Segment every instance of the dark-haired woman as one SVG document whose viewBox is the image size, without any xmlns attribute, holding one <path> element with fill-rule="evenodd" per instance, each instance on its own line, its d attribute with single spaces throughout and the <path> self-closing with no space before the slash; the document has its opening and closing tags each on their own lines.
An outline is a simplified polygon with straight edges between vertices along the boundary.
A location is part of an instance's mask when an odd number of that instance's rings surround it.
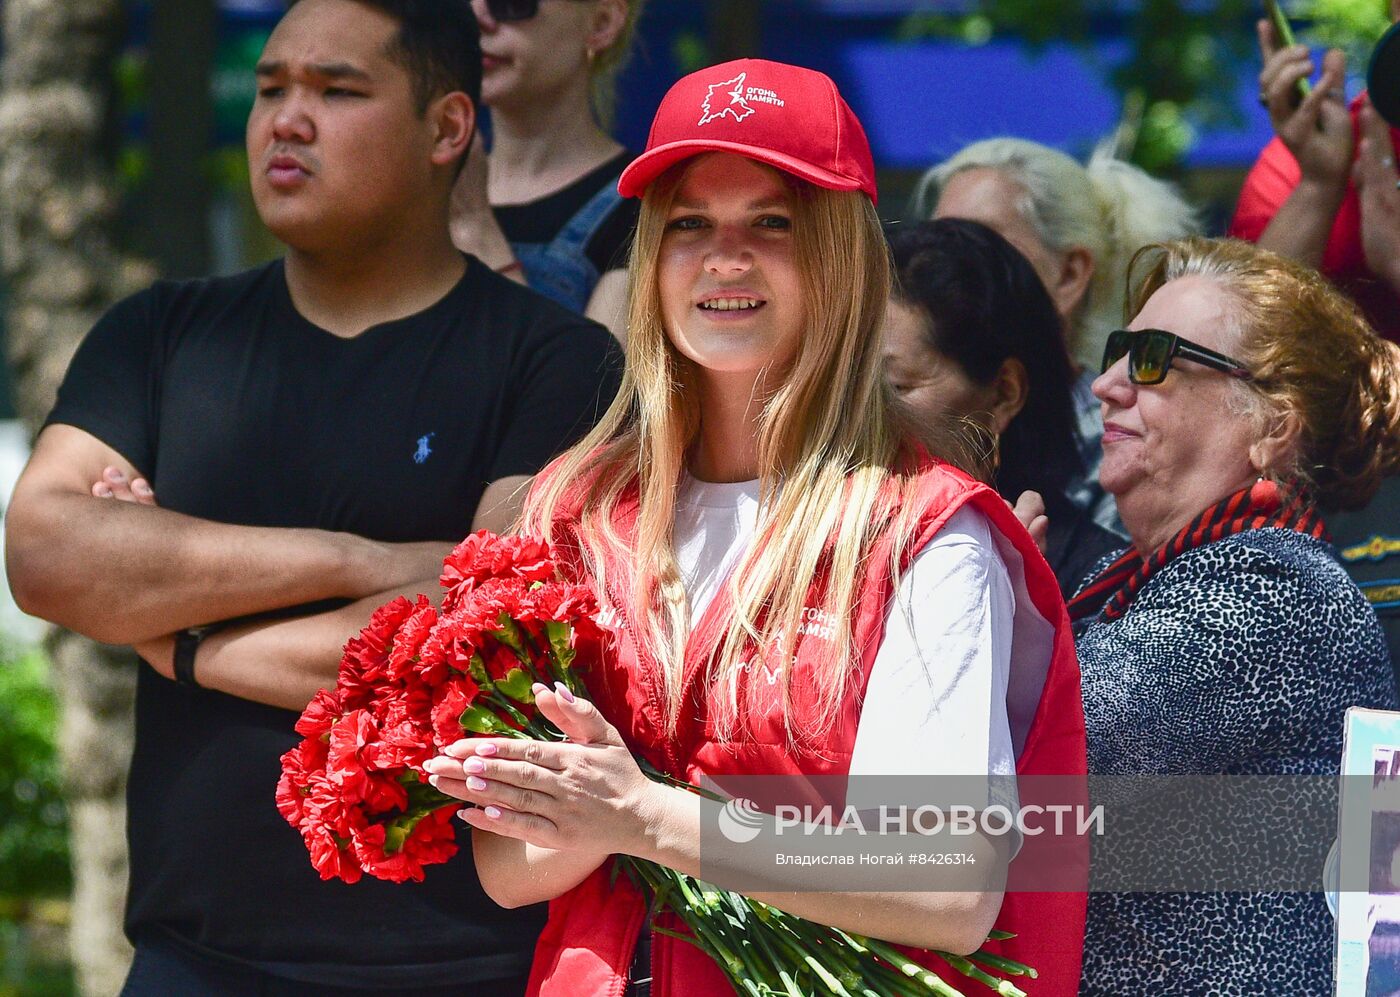
<svg viewBox="0 0 1400 997">
<path fill-rule="evenodd" d="M 1026 490 L 1040 493 L 1050 522 L 1044 550 L 1064 593 L 1069 596 L 1098 559 L 1123 543 L 1068 499 L 1066 489 L 1084 471 L 1076 442 L 1072 392 L 1073 374 L 1058 313 L 1032 265 L 1007 240 L 979 222 L 945 219 L 903 228 L 890 237 L 899 283 L 886 315 L 885 352 L 887 378 L 912 417 L 930 427 L 953 417 L 969 420 L 992 437 L 997 491 L 1012 502 Z"/>
</svg>

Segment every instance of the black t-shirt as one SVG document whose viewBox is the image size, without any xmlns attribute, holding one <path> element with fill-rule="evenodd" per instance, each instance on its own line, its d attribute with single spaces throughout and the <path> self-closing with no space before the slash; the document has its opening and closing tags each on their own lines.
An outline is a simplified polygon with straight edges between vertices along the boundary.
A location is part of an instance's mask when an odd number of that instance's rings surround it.
<svg viewBox="0 0 1400 997">
<path fill-rule="evenodd" d="M 548 243 L 557 237 L 564 227 L 604 185 L 615 185 L 622 171 L 635 156 L 625 150 L 559 191 L 526 204 L 493 208 L 494 214 L 507 240 L 514 243 Z M 585 247 L 586 254 L 599 273 L 626 267 L 627 254 L 640 211 L 640 199 L 624 198 L 605 218 Z"/>
<path fill-rule="evenodd" d="M 116 305 L 93 329 L 74 358 L 48 422 L 77 426 L 115 448 L 152 481 L 162 507 L 207 519 L 237 524 L 346 531 L 390 542 L 464 537 L 486 484 L 503 476 L 533 473 L 589 426 L 616 391 L 621 356 L 608 332 L 470 260 L 464 277 L 442 300 L 415 315 L 343 339 L 314 326 L 294 310 L 280 261 L 231 278 L 157 285 Z M 188 689 L 142 667 L 138 683 L 136 745 L 128 791 L 131 857 L 127 928 L 132 937 L 160 928 L 185 945 L 308 982 L 388 988 L 500 978 L 526 971 L 544 912 L 539 906 L 505 912 L 485 897 L 476 877 L 467 828 L 458 828 L 462 852 L 415 884 L 321 882 L 296 831 L 279 816 L 274 803 L 280 755 L 296 744 L 295 714 L 208 690 Z"/>
</svg>

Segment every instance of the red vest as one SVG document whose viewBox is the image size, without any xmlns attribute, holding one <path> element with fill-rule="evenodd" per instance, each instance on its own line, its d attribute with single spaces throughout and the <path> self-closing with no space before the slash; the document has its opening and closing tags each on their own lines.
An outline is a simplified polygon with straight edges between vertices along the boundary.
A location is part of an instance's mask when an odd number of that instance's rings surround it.
<svg viewBox="0 0 1400 997">
<path fill-rule="evenodd" d="M 849 772 L 863 692 L 883 635 L 885 612 L 892 596 L 890 539 L 869 558 L 857 603 L 852 646 L 863 650 L 853 692 L 846 700 L 824 743 L 794 750 L 787 740 L 779 708 L 753 713 L 763 719 L 722 745 L 713 734 L 702 692 L 705 664 L 698 650 L 687 655 L 682 686 L 685 693 L 676 737 L 664 738 L 664 691 L 655 661 L 642 660 L 628 625 L 619 630 L 618 654 L 600 673 L 586 677 L 591 695 L 633 749 L 664 771 L 698 783 L 702 775 L 844 775 Z M 1086 771 L 1085 733 L 1078 668 L 1065 608 L 1052 572 L 1020 523 L 996 492 L 945 465 L 931 464 L 920 474 L 920 511 L 909 558 L 924 546 L 959 508 L 969 502 L 1015 547 L 1024 563 L 1025 586 L 1036 613 L 1053 627 L 1053 650 L 1038 704 L 1017 764 L 1018 778 L 1033 775 L 1083 775 Z M 626 876 L 615 877 L 608 863 L 577 887 L 551 902 L 548 922 L 537 945 L 528 994 L 532 997 L 596 997 L 623 994 L 633 951 L 646 916 L 644 900 Z M 1041 977 L 1029 985 L 1036 995 L 1077 994 L 1086 910 L 1087 844 L 1080 838 L 1056 862 L 1074 868 L 1077 893 L 1007 893 L 996 926 L 1020 934 L 1015 940 L 988 944 L 986 948 L 1035 966 Z M 653 936 L 653 993 L 658 997 L 705 997 L 732 990 L 710 958 L 691 945 L 659 934 Z M 791 686 L 792 708 L 798 723 L 813 699 L 803 691 L 803 661 L 822 651 L 820 627 L 810 627 L 798 642 Z M 719 594 L 696 626 L 692 649 L 715 646 L 704 639 L 728 621 L 724 593 Z M 616 515 L 623 537 L 635 523 L 635 500 L 623 500 Z M 925 962 L 955 985 L 970 982 L 927 955 Z M 616 608 L 630 606 L 630 593 L 609 583 L 608 601 Z M 556 522 L 556 537 L 566 557 L 571 544 L 566 515 Z M 814 581 L 808 606 L 821 606 L 821 578 Z M 775 688 L 751 665 L 744 680 Z"/>
</svg>

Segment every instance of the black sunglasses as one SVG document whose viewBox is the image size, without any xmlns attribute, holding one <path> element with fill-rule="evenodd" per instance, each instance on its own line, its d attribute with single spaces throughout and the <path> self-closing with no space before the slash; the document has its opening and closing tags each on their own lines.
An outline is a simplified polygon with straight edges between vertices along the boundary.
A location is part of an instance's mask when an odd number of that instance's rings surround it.
<svg viewBox="0 0 1400 997">
<path fill-rule="evenodd" d="M 486 6 L 493 20 L 504 23 L 525 21 L 534 18 L 538 13 L 540 0 L 486 0 Z"/>
<path fill-rule="evenodd" d="M 1155 329 L 1119 330 L 1110 333 L 1105 347 L 1101 372 L 1106 372 L 1120 359 L 1127 354 L 1129 379 L 1136 385 L 1153 385 L 1161 383 L 1165 378 L 1174 358 L 1181 357 L 1243 380 L 1251 380 L 1252 374 L 1243 364 L 1229 357 L 1189 341 L 1173 333 Z"/>
</svg>

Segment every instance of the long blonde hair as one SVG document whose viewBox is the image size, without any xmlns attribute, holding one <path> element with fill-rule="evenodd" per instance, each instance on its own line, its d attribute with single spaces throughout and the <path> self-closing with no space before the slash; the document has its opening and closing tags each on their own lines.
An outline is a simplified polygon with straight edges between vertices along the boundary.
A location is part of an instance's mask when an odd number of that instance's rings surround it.
<svg viewBox="0 0 1400 997">
<path fill-rule="evenodd" d="M 872 544 L 892 531 L 897 566 L 913 531 L 910 496 L 916 484 L 905 459 L 914 453 L 883 379 L 880 344 L 892 273 L 888 252 L 872 203 L 862 193 L 828 191 L 780 173 L 791 190 L 794 247 L 808 310 L 803 342 L 783 382 L 763 402 L 758 440 L 761 504 L 755 539 L 727 581 L 733 619 L 710 654 L 709 695 L 715 727 L 722 739 L 732 737 L 746 719 L 739 695 L 746 648 L 753 641 L 779 663 L 788 736 L 792 741 L 818 739 L 830 729 L 858 658 L 850 624 Z M 681 675 L 692 620 L 671 539 L 677 491 L 700 427 L 696 367 L 673 347 L 663 322 L 657 272 L 668 211 L 691 159 L 653 181 L 644 198 L 630 262 L 630 304 L 627 364 L 618 397 L 595 429 L 563 457 L 526 506 L 523 527 L 550 536 L 557 508 L 584 483 L 578 533 L 586 566 L 601 591 L 607 591 L 606 564 L 630 563 L 634 578 L 631 614 L 637 644 L 659 662 L 664 681 L 668 732 L 674 732 L 682 698 Z M 828 582 L 823 599 L 835 620 L 829 666 L 815 674 L 815 725 L 798 729 L 792 724 L 790 667 L 812 579 L 823 569 Z M 640 505 L 634 542 L 619 536 L 611 518 L 621 496 L 635 485 Z"/>
<path fill-rule="evenodd" d="M 625 20 L 617 36 L 609 46 L 591 55 L 589 64 L 590 104 L 600 127 L 605 131 L 611 131 L 615 123 L 617 97 L 616 90 L 616 81 L 631 57 L 637 26 L 645 0 L 628 0 Z"/>
</svg>

